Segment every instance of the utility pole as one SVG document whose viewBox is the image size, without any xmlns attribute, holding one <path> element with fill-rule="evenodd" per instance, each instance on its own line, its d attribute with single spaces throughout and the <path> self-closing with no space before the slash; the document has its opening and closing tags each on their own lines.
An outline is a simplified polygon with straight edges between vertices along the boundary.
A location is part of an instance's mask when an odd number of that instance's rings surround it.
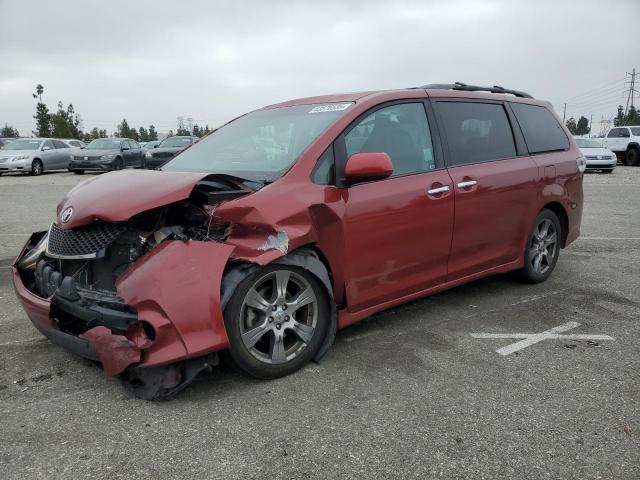
<svg viewBox="0 0 640 480">
<path fill-rule="evenodd" d="M 563 117 L 563 123 L 565 123 L 566 115 L 566 108 L 567 104 L 565 103 L 564 102 Z"/>
<path fill-rule="evenodd" d="M 592 126 L 592 124 L 593 114 L 590 115 L 589 128 L 589 138 L 591 138 Z"/>
<path fill-rule="evenodd" d="M 628 113 L 629 106 L 634 107 L 634 94 L 639 92 L 635 88 L 635 84 L 636 70 L 634 67 L 631 73 L 627 72 L 625 73 L 631 77 L 630 86 L 628 90 L 628 96 L 625 108 L 625 115 Z"/>
</svg>

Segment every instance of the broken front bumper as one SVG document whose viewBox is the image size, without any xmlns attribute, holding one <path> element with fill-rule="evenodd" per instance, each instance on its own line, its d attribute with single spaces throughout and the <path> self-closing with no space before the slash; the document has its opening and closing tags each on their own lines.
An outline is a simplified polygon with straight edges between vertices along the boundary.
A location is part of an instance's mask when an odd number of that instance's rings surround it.
<svg viewBox="0 0 640 480">
<path fill-rule="evenodd" d="M 75 302 L 73 292 L 64 292 L 47 299 L 39 297 L 33 290 L 31 273 L 19 269 L 18 264 L 28 251 L 43 236 L 41 232 L 32 236 L 13 266 L 13 280 L 16 293 L 30 320 L 39 331 L 53 342 L 81 356 L 101 363 L 107 375 L 117 375 L 132 367 L 137 371 L 205 356 L 228 346 L 220 302 L 221 277 L 234 247 L 214 242 L 184 241 L 166 241 L 131 264 L 116 281 L 117 294 L 135 313 L 131 323 L 132 328 L 121 336 L 108 327 L 111 319 L 122 318 L 122 312 Z M 63 331 L 57 311 L 63 311 L 64 315 L 91 322 L 88 330 L 74 334 Z M 151 326 L 153 332 L 152 339 L 139 327 L 143 321 Z"/>
</svg>

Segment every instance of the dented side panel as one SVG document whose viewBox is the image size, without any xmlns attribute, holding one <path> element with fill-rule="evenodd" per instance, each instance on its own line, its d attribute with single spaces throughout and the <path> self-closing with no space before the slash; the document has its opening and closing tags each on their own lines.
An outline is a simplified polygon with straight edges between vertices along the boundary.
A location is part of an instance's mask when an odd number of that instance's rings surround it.
<svg viewBox="0 0 640 480">
<path fill-rule="evenodd" d="M 162 357 L 171 349 L 177 347 L 171 341 L 170 330 L 175 329 L 189 357 L 200 355 L 227 347 L 229 342 L 224 325 L 220 303 L 221 279 L 224 268 L 233 250 L 233 246 L 212 242 L 190 241 L 165 241 L 148 254 L 142 257 L 128 268 L 117 281 L 116 286 L 119 295 L 138 312 L 138 319 L 150 322 L 158 332 L 157 337 L 160 344 L 154 343 L 145 353 L 141 366 L 160 363 L 157 351 L 164 350 Z M 176 361 L 167 355 L 166 361 Z"/>
</svg>

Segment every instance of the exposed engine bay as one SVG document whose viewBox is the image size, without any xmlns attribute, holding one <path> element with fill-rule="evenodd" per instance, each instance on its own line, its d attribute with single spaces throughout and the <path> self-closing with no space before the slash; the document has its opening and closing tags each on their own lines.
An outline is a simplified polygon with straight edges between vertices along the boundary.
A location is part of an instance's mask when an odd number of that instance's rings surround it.
<svg viewBox="0 0 640 480">
<path fill-rule="evenodd" d="M 122 373 L 128 365 L 140 361 L 141 350 L 154 341 L 156 332 L 151 324 L 138 318 L 137 312 L 121 298 L 116 289 L 116 283 L 126 269 L 138 259 L 168 240 L 211 242 L 223 242 L 234 232 L 235 224 L 216 216 L 216 208 L 225 201 L 249 194 L 253 191 L 238 180 L 212 175 L 198 182 L 188 198 L 136 214 L 124 222 L 107 222 L 101 221 L 66 230 L 54 222 L 48 231 L 32 236 L 31 243 L 18 263 L 18 271 L 25 286 L 40 298 L 51 299 L 50 317 L 62 332 L 89 340 L 96 346 L 110 342 L 109 348 L 113 350 L 113 342 L 120 342 L 122 357 L 106 363 L 98 354 L 95 360 L 101 360 L 106 373 L 113 376 Z M 183 388 L 186 380 L 194 378 L 201 369 L 217 363 L 217 358 L 210 355 L 204 362 L 186 362 L 184 372 L 175 371 L 179 367 L 132 370 L 126 376 L 135 375 L 134 387 L 138 388 L 137 395 L 147 399 L 165 396 Z M 151 380 L 143 376 L 153 373 Z"/>
</svg>

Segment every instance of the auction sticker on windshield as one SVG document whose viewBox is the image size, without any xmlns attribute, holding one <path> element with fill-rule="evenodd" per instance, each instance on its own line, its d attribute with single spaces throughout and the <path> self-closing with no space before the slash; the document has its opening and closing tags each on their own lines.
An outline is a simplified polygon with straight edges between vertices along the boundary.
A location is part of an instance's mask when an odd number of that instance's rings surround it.
<svg viewBox="0 0 640 480">
<path fill-rule="evenodd" d="M 319 113 L 339 111 L 345 110 L 351 106 L 351 103 L 341 103 L 337 104 L 333 104 L 319 105 L 310 110 L 309 113 Z"/>
</svg>

